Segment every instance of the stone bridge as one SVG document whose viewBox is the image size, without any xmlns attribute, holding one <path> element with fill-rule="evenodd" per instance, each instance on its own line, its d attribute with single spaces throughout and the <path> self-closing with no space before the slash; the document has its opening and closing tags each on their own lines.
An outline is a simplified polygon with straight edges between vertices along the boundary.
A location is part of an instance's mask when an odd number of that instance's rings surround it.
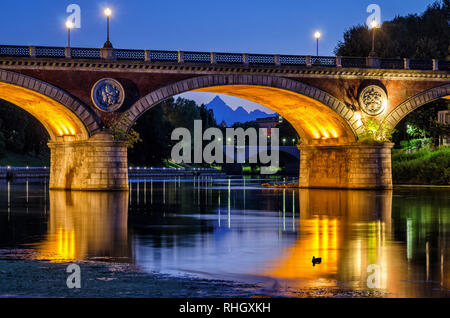
<svg viewBox="0 0 450 318">
<path fill-rule="evenodd" d="M 392 187 L 390 143 L 361 143 L 361 137 L 365 134 L 367 121 L 373 119 L 392 128 L 411 111 L 435 99 L 446 98 L 450 95 L 449 61 L 339 57 L 326 57 L 142 50 L 94 49 L 51 47 L 0 46 L 0 98 L 8 101 L 27 111 L 42 123 L 50 135 L 51 163 L 50 187 L 54 189 L 93 190 L 126 190 L 128 186 L 127 151 L 123 143 L 113 140 L 108 126 L 124 113 L 131 125 L 146 111 L 166 99 L 188 91 L 208 92 L 226 94 L 246 99 L 263 105 L 277 112 L 293 125 L 301 138 L 300 186 L 315 188 L 334 188 L 371 189 Z"/>
</svg>

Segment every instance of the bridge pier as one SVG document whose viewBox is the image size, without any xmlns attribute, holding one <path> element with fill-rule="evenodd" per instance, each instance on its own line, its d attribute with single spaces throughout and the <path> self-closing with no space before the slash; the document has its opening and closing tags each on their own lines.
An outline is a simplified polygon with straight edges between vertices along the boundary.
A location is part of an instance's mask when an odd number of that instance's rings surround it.
<svg viewBox="0 0 450 318">
<path fill-rule="evenodd" d="M 323 188 L 346 189 L 392 189 L 391 150 L 394 144 L 390 143 L 385 143 L 374 145 L 368 145 L 357 143 L 346 145 L 331 145 L 327 146 L 317 145 L 300 145 L 300 167 L 299 186 L 303 188 Z"/>
<path fill-rule="evenodd" d="M 106 133 L 99 133 L 84 141 L 67 141 L 59 142 L 51 141 L 48 145 L 51 150 L 51 157 L 50 178 L 49 185 L 50 189 L 71 190 L 104 191 L 128 190 L 127 148 L 123 143 L 119 142 L 113 141 L 111 135 Z"/>
</svg>

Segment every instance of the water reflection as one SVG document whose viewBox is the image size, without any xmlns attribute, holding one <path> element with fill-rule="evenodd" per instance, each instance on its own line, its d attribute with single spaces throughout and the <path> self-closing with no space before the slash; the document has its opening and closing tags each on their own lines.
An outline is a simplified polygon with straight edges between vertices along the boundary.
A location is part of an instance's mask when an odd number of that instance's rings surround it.
<svg viewBox="0 0 450 318">
<path fill-rule="evenodd" d="M 91 192 L 49 191 L 50 208 L 47 234 L 44 241 L 36 245 L 36 249 L 40 254 L 39 258 L 59 261 L 82 260 L 88 258 L 109 258 L 131 260 L 131 247 L 129 243 L 127 226 L 128 212 L 128 192 Z"/>
<path fill-rule="evenodd" d="M 299 234 L 294 244 L 285 250 L 284 255 L 269 264 L 263 274 L 278 278 L 295 280 L 289 283 L 291 287 L 298 286 L 338 286 L 343 282 L 352 287 L 363 287 L 367 274 L 366 269 L 369 264 L 380 264 L 384 270 L 381 276 L 382 280 L 382 288 L 386 288 L 386 264 L 384 247 L 387 233 L 391 223 L 392 201 L 392 191 L 378 192 L 358 191 L 299 190 L 300 218 L 298 223 Z M 312 267 L 312 260 L 313 256 L 322 258 L 322 264 Z"/>
<path fill-rule="evenodd" d="M 450 189 L 409 189 L 390 191 L 354 191 L 267 189 L 259 185 L 267 180 L 247 179 L 218 179 L 204 178 L 182 179 L 178 177 L 172 179 L 156 178 L 130 183 L 130 194 L 122 192 L 109 193 L 48 191 L 46 183 L 0 183 L 0 248 L 30 247 L 39 255 L 32 257 L 54 261 L 89 260 L 123 261 L 136 264 L 144 270 L 198 275 L 203 277 L 254 282 L 277 281 L 277 293 L 294 296 L 296 291 L 310 288 L 368 290 L 369 265 L 376 264 L 380 271 L 380 290 L 393 297 L 449 296 L 450 282 L 449 252 L 450 230 Z M 322 257 L 322 263 L 312 267 L 312 256 Z"/>
<path fill-rule="evenodd" d="M 351 191 L 299 190 L 300 206 L 299 234 L 295 243 L 286 249 L 281 257 L 269 263 L 263 274 L 287 281 L 287 292 L 306 287 L 333 287 L 357 289 L 368 289 L 368 279 L 372 282 L 371 275 L 376 273 L 368 266 L 374 263 L 378 268 L 379 290 L 387 293 L 388 297 L 414 297 L 435 296 L 441 293 L 448 294 L 449 284 L 446 275 L 449 271 L 448 259 L 448 251 L 444 247 L 448 241 L 448 220 L 443 222 L 439 204 L 433 209 L 430 204 L 430 209 L 419 209 L 420 218 L 431 220 L 437 216 L 439 225 L 436 229 L 427 228 L 430 224 L 426 222 L 418 222 L 412 225 L 411 216 L 418 212 L 416 200 L 402 200 L 402 215 L 408 215 L 406 225 L 407 240 L 406 244 L 398 242 L 392 230 L 392 191 L 379 192 Z M 322 257 L 322 265 L 312 266 L 312 256 Z M 436 241 L 430 244 L 431 233 L 435 233 Z M 424 267 L 420 260 L 424 255 L 426 259 Z M 412 253 L 418 253 L 417 257 L 412 257 Z M 433 271 L 429 263 L 435 264 Z M 418 237 L 421 231 L 425 235 Z M 411 242 L 413 236 L 417 242 Z M 430 263 L 430 256 L 435 258 Z M 449 215 L 447 210 L 444 217 Z"/>
</svg>

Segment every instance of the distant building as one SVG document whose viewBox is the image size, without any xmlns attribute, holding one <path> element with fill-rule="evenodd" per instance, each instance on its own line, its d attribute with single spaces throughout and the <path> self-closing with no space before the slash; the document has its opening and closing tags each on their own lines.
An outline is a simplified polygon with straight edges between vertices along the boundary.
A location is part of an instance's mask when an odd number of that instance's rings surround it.
<svg viewBox="0 0 450 318">
<path fill-rule="evenodd" d="M 438 122 L 442 124 L 450 124 L 450 112 L 449 110 L 445 110 L 443 111 L 439 111 L 438 114 Z M 450 143 L 450 136 L 448 135 L 446 136 L 440 136 L 440 142 L 439 140 L 440 145 L 449 145 Z"/>
<path fill-rule="evenodd" d="M 275 128 L 278 124 L 282 122 L 283 120 L 281 116 L 277 115 L 277 116 L 266 117 L 262 118 L 257 118 L 256 121 L 255 121 L 259 128 L 264 128 L 268 129 L 267 132 L 267 136 L 270 137 L 271 135 L 271 128 Z"/>
<path fill-rule="evenodd" d="M 258 118 L 256 119 L 256 123 L 259 127 L 260 128 L 274 128 L 279 124 L 282 120 L 281 116 L 277 116 L 279 115 L 275 116 L 262 118 Z"/>
</svg>

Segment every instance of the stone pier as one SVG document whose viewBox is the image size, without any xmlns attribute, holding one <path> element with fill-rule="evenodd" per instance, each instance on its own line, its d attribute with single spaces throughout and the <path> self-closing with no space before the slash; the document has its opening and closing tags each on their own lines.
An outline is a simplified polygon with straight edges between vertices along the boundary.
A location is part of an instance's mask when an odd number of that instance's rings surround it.
<svg viewBox="0 0 450 318">
<path fill-rule="evenodd" d="M 48 145 L 51 150 L 51 168 L 49 185 L 50 189 L 74 190 L 109 191 L 124 190 L 128 190 L 127 148 L 123 143 L 114 141 L 111 135 L 106 133 L 99 133 L 84 141 L 51 141 Z"/>
<path fill-rule="evenodd" d="M 319 145 L 300 145 L 300 168 L 299 185 L 303 188 L 357 189 L 392 189 L 391 150 L 394 144 L 388 143 L 369 145 L 357 143 L 346 145 L 331 145 L 327 146 Z"/>
</svg>

